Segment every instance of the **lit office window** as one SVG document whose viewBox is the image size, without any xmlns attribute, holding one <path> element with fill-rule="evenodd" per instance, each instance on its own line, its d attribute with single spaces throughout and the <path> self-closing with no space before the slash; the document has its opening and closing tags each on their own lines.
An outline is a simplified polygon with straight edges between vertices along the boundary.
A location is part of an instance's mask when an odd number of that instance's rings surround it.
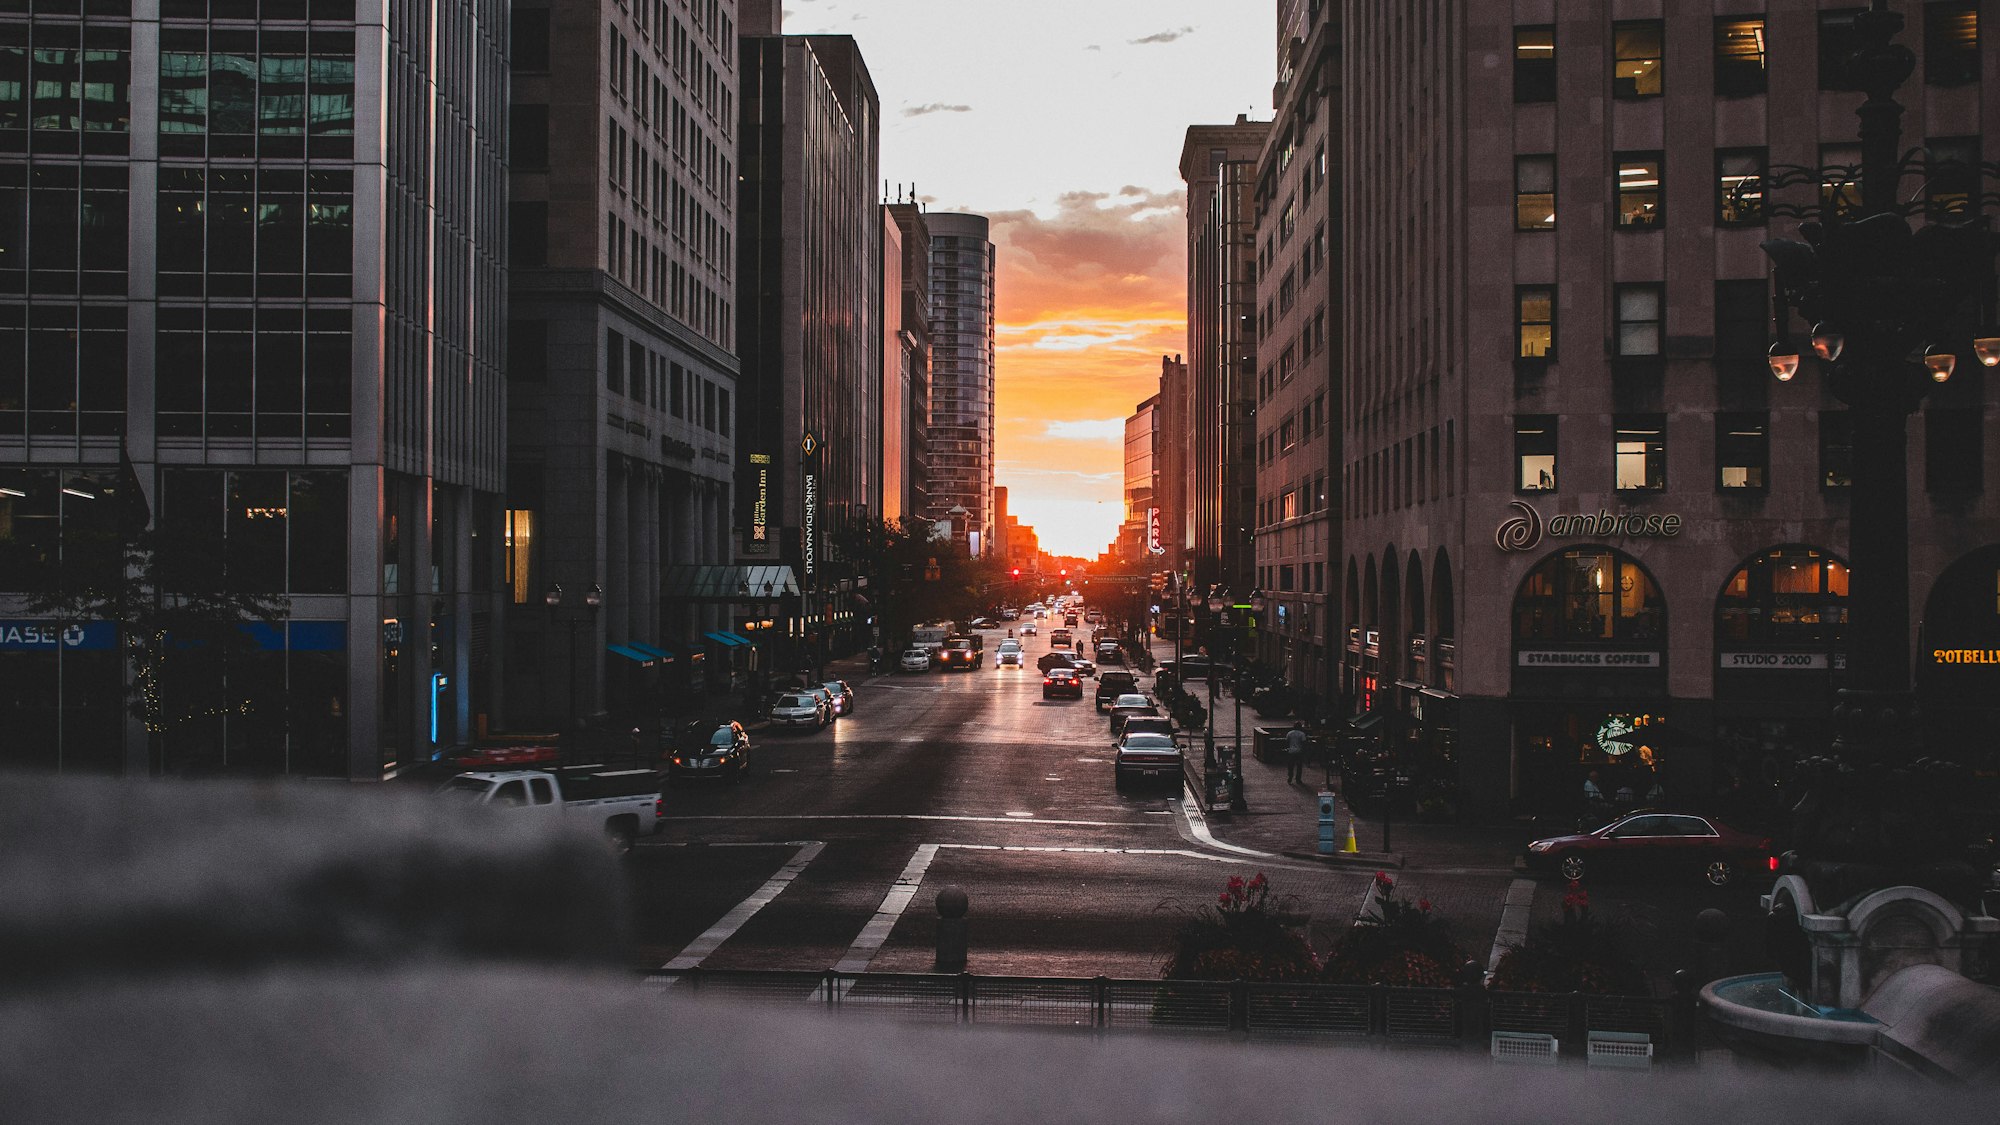
<svg viewBox="0 0 2000 1125">
<path fill-rule="evenodd" d="M 1555 290 L 1551 287 L 1534 286 L 1517 288 L 1517 356 L 1523 358 L 1554 358 Z"/>
<path fill-rule="evenodd" d="M 1766 413 L 1727 413 L 1716 417 L 1716 457 L 1718 469 L 1718 487 L 1726 491 L 1750 491 L 1766 489 L 1769 463 L 1769 421 Z"/>
<path fill-rule="evenodd" d="M 1549 415 L 1525 415 L 1516 417 L 1517 492 L 1553 492 L 1557 486 L 1557 417 Z"/>
<path fill-rule="evenodd" d="M 1614 27 L 1614 95 L 1622 99 L 1634 99 L 1660 96 L 1663 91 L 1663 22 L 1656 20 L 1618 22 Z"/>
<path fill-rule="evenodd" d="M 1977 0 L 1942 0 L 1924 5 L 1924 70 L 1926 84 L 1945 86 L 1965 85 L 1976 82 L 1980 74 Z"/>
<path fill-rule="evenodd" d="M 1665 415 L 1620 415 L 1615 420 L 1614 464 L 1616 488 L 1621 491 L 1662 491 L 1666 488 Z"/>
<path fill-rule="evenodd" d="M 1736 97 L 1763 94 L 1767 89 L 1767 72 L 1765 46 L 1765 20 L 1761 17 L 1748 18 L 1726 17 L 1715 21 L 1715 58 L 1714 93 L 1720 97 Z"/>
<path fill-rule="evenodd" d="M 1716 157 L 1717 177 L 1717 222 L 1723 226 L 1756 225 L 1764 222 L 1764 203 L 1763 178 L 1765 173 L 1766 153 L 1763 148 L 1719 150 Z"/>
<path fill-rule="evenodd" d="M 1555 34 L 1552 25 L 1515 28 L 1514 100 L 1518 103 L 1554 102 L 1556 95 Z"/>
<path fill-rule="evenodd" d="M 1660 226 L 1663 220 L 1662 161 L 1658 153 L 1630 153 L 1617 156 L 1617 225 L 1622 228 L 1646 229 Z"/>
<path fill-rule="evenodd" d="M 1556 226 L 1555 201 L 1555 158 L 1550 155 L 1516 157 L 1516 229 L 1524 231 L 1535 230 L 1554 230 Z"/>
</svg>

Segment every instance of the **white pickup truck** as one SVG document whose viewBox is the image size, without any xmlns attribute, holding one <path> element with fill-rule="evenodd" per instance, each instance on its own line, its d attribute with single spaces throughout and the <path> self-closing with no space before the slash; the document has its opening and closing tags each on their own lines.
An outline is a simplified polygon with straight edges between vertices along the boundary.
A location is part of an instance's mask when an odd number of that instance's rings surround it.
<svg viewBox="0 0 2000 1125">
<path fill-rule="evenodd" d="M 577 765 L 550 771 L 485 771 L 460 774 L 442 783 L 437 793 L 468 804 L 522 809 L 548 817 L 583 818 L 600 825 L 616 854 L 627 854 L 638 836 L 657 833 L 664 810 L 660 773 L 649 770 L 608 770 L 599 765 Z"/>
</svg>

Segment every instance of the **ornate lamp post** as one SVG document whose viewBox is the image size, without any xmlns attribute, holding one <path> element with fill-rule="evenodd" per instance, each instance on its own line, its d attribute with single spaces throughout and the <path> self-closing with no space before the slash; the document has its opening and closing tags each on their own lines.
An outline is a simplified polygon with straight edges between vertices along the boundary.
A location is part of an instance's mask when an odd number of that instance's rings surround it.
<svg viewBox="0 0 2000 1125">
<path fill-rule="evenodd" d="M 578 628 L 582 619 L 572 614 L 568 621 L 569 645 L 569 708 L 567 729 L 573 730 L 578 728 Z M 603 602 L 603 591 L 597 583 L 593 583 L 585 590 L 584 603 L 594 631 L 595 615 Z M 562 606 L 564 592 L 560 583 L 550 583 L 545 592 L 545 605 L 552 614 Z"/>
<path fill-rule="evenodd" d="M 1858 205 L 1832 184 L 1853 177 L 1855 169 L 1774 168 L 1756 185 L 1771 216 L 1800 218 L 1799 240 L 1771 239 L 1762 244 L 1774 267 L 1777 341 L 1770 350 L 1770 369 L 1780 382 L 1790 382 L 1800 368 L 1800 351 L 1785 331 L 1793 309 L 1810 327 L 1810 352 L 1835 395 L 1851 408 L 1854 436 L 1850 518 L 1850 589 L 1846 679 L 1833 709 L 1836 736 L 1829 751 L 1799 763 L 1808 792 L 1796 811 L 1795 846 L 1784 871 L 1801 877 L 1811 896 L 1791 904 L 1799 914 L 1830 908 L 1863 892 L 1896 886 L 1921 887 L 1959 904 L 1976 895 L 1976 876 L 1952 837 L 1954 795 L 1962 791 L 1962 768 L 1923 751 L 1911 679 L 1906 424 L 1929 388 L 1950 378 L 1962 359 L 2000 363 L 2000 336 L 1991 325 L 1996 243 L 1983 216 L 1931 217 L 1914 231 L 1906 217 L 1925 208 L 1921 192 L 1912 203 L 1897 198 L 1905 177 L 1926 175 L 1923 153 L 1899 154 L 1901 106 L 1892 96 L 1915 68 L 1912 51 L 1892 41 L 1905 19 L 1878 0 L 1854 23 L 1863 46 L 1848 60 L 1848 87 L 1868 96 L 1858 111 L 1862 154 Z M 1773 204 L 1767 190 L 1809 184 L 1822 196 L 1810 206 Z M 1788 973 L 1806 960 L 1802 943 Z"/>
</svg>

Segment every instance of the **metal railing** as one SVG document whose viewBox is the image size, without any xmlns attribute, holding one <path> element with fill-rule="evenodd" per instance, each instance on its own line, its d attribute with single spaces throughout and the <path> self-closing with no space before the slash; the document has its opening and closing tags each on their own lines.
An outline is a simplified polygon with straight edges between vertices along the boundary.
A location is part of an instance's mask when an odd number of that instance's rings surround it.
<svg viewBox="0 0 2000 1125">
<path fill-rule="evenodd" d="M 821 1010 L 842 1015 L 871 1014 L 931 1023 L 1028 1026 L 1092 1031 L 1229 1035 L 1259 1039 L 1464 1046 L 1486 1051 L 1493 1032 L 1549 1035 L 1560 1042 L 1566 1059 L 1583 1060 L 1591 1032 L 1644 1034 L 1659 1059 L 1687 1057 L 1695 1048 L 1693 999 L 1492 992 L 1482 988 L 1435 989 L 1286 982 L 1144 980 L 1137 979 L 693 969 L 646 977 L 664 995 Z"/>
</svg>

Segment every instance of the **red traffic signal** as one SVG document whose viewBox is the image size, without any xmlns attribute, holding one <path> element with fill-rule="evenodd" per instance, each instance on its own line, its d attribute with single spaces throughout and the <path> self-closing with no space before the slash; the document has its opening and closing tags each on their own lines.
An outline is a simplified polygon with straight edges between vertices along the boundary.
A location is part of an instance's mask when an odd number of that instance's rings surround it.
<svg viewBox="0 0 2000 1125">
<path fill-rule="evenodd" d="M 1011 576 L 1013 580 L 1018 580 L 1021 572 L 1019 568 L 1018 567 L 1011 569 Z"/>
</svg>

